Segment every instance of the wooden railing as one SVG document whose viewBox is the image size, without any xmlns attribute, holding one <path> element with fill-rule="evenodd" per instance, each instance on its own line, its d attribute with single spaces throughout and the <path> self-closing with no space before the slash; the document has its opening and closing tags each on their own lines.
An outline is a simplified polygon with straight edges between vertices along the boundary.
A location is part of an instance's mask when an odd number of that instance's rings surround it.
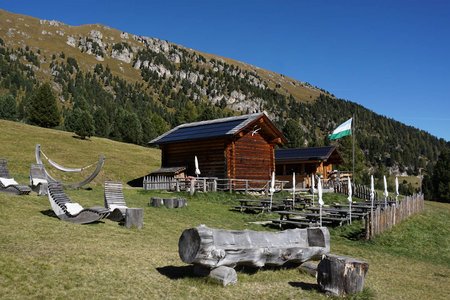
<svg viewBox="0 0 450 300">
<path fill-rule="evenodd" d="M 158 190 L 181 191 L 188 191 L 197 190 L 205 192 L 226 191 L 232 192 L 235 191 L 239 191 L 247 193 L 253 191 L 264 192 L 268 193 L 270 181 L 266 180 L 236 179 L 221 179 L 213 177 L 198 177 L 178 178 L 163 176 L 150 176 L 144 177 L 143 184 L 144 190 Z M 275 190 L 280 191 L 284 190 L 284 186 L 289 182 L 285 181 L 277 181 L 275 183 Z"/>
</svg>

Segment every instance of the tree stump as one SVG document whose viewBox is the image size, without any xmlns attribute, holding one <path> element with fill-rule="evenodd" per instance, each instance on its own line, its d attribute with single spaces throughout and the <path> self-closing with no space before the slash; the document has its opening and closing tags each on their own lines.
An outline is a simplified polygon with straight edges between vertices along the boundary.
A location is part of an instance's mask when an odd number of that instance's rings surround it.
<svg viewBox="0 0 450 300">
<path fill-rule="evenodd" d="M 331 254 L 324 255 L 318 266 L 317 273 L 317 282 L 322 290 L 332 295 L 339 296 L 347 295 L 357 293 L 362 291 L 364 286 L 364 280 L 369 267 L 368 263 L 363 261 L 348 257 Z"/>
<path fill-rule="evenodd" d="M 314 258 L 319 258 L 321 255 L 329 252 L 330 239 L 327 227 L 300 229 L 293 229 L 276 232 L 265 232 L 245 230 L 243 231 L 238 231 L 215 229 L 201 225 L 197 227 L 185 230 L 182 234 L 179 240 L 179 254 L 182 261 L 186 263 L 202 265 L 211 269 L 221 266 L 226 266 L 234 268 L 237 265 L 248 265 L 256 267 L 271 266 L 280 266 L 286 263 L 301 263 Z"/>
<path fill-rule="evenodd" d="M 175 207 L 180 208 L 185 207 L 187 204 L 187 200 L 183 198 L 178 198 L 177 201 L 177 206 Z"/>
<path fill-rule="evenodd" d="M 128 208 L 126 209 L 125 220 L 125 224 L 124 224 L 126 228 L 136 227 L 138 229 L 142 229 L 143 225 L 143 217 L 144 209 L 142 208 Z"/>
<path fill-rule="evenodd" d="M 164 200 L 163 198 L 164 206 L 166 206 L 168 208 L 175 208 L 175 200 L 177 199 L 171 198 L 165 198 Z"/>
<path fill-rule="evenodd" d="M 163 200 L 161 198 L 157 197 L 152 197 L 150 200 L 150 206 L 157 207 L 159 207 L 163 205 Z"/>
</svg>

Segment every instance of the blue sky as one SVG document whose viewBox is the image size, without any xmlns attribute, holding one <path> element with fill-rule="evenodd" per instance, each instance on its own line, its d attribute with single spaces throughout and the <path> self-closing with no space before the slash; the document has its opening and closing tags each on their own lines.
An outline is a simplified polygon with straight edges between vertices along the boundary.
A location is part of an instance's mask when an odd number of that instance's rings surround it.
<svg viewBox="0 0 450 300">
<path fill-rule="evenodd" d="M 1 0 L 0 8 L 13 12 L 45 19 L 59 20 L 70 25 L 98 23 L 131 33 L 167 40 L 190 48 L 239 60 L 307 82 L 329 91 L 338 97 L 356 102 L 380 114 L 424 130 L 438 137 L 450 140 L 450 1 L 445 0 L 337 1 L 269 0 L 191 1 L 146 1 L 130 0 L 126 1 L 102 0 L 93 1 Z"/>
</svg>

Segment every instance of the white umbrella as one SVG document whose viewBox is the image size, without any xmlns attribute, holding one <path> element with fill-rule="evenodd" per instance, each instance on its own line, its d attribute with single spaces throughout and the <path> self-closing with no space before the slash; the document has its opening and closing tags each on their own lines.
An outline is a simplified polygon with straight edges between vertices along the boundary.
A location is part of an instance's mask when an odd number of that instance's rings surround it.
<svg viewBox="0 0 450 300">
<path fill-rule="evenodd" d="M 196 155 L 195 158 L 195 173 L 197 176 L 198 177 L 201 173 L 199 167 L 199 165 L 198 160 Z"/>
<path fill-rule="evenodd" d="M 315 176 L 313 173 L 311 177 L 312 193 L 312 204 L 314 207 L 314 202 L 315 186 Z"/>
<path fill-rule="evenodd" d="M 322 226 L 322 207 L 324 204 L 322 197 L 322 186 L 320 176 L 318 179 L 318 201 L 320 209 L 319 211 L 320 221 L 320 226 Z"/>
<path fill-rule="evenodd" d="M 292 202 L 293 206 L 292 208 L 294 209 L 295 203 L 295 199 L 296 183 L 295 172 L 293 172 L 292 184 L 293 188 L 292 187 L 293 203 Z"/>
<path fill-rule="evenodd" d="M 350 177 L 348 177 L 348 195 L 349 207 L 349 211 L 350 223 L 351 225 L 351 220 L 352 220 L 351 216 L 352 206 L 351 208 L 352 202 L 352 187 L 350 179 Z"/>
<path fill-rule="evenodd" d="M 398 199 L 399 193 L 399 185 L 398 178 L 396 175 L 395 180 L 395 186 L 396 200 L 396 204 Z"/>
<path fill-rule="evenodd" d="M 275 172 L 273 171 L 272 173 L 271 182 L 269 190 L 270 196 L 270 210 L 272 209 L 273 195 L 275 191 Z"/>
<path fill-rule="evenodd" d="M 372 174 L 371 177 L 371 188 L 370 192 L 371 204 L 372 209 L 373 207 L 374 199 L 375 195 L 374 184 L 374 179 Z"/>
<path fill-rule="evenodd" d="M 387 199 L 388 195 L 387 184 L 386 176 L 384 174 L 383 178 L 384 184 L 384 193 L 385 203 L 385 207 L 387 207 Z"/>
</svg>

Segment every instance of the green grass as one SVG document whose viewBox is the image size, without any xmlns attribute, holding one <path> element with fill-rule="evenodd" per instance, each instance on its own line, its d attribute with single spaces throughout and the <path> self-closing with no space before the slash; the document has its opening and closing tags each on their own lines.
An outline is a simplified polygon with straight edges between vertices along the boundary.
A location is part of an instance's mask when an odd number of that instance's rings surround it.
<svg viewBox="0 0 450 300">
<path fill-rule="evenodd" d="M 181 261 L 178 255 L 178 240 L 183 230 L 203 224 L 211 227 L 231 229 L 277 230 L 252 223 L 269 219 L 276 216 L 240 213 L 229 210 L 242 195 L 223 193 L 196 194 L 192 196 L 185 193 L 151 192 L 127 188 L 124 191 L 128 207 L 144 207 L 144 226 L 142 230 L 127 229 L 109 220 L 95 224 L 79 225 L 61 221 L 49 214 L 50 206 L 47 198 L 34 195 L 22 196 L 0 193 L 0 299 L 65 299 L 69 298 L 90 299 L 258 299 L 325 299 L 330 298 L 317 291 L 316 279 L 300 272 L 297 268 L 265 269 L 255 271 L 247 269 L 238 273 L 238 285 L 223 288 L 205 279 L 193 276 L 192 269 Z M 352 240 L 362 225 L 357 223 L 350 227 L 331 230 L 331 252 L 363 259 L 370 263 L 364 292 L 348 299 L 447 299 L 445 290 L 450 282 L 450 257 L 448 220 L 450 216 L 450 205 L 441 203 L 427 202 L 424 213 L 409 219 L 370 242 Z M 1 154 L 13 160 L 12 167 L 18 178 L 25 179 L 33 156 L 35 138 L 56 157 L 55 146 L 67 153 L 54 160 L 63 163 L 71 158 L 75 166 L 103 151 L 107 157 L 117 153 L 114 159 L 108 159 L 105 171 L 109 177 L 125 181 L 141 175 L 159 163 L 157 150 L 98 139 L 89 142 L 89 147 L 63 132 L 42 129 L 15 123 L 0 121 Z M 103 204 L 103 186 L 97 181 L 90 190 L 67 190 L 67 195 L 85 207 Z M 151 196 L 184 197 L 188 198 L 188 206 L 181 209 L 154 208 L 147 205 Z M 346 201 L 344 195 L 324 194 L 326 203 Z M 11 135 L 20 136 L 15 144 L 2 142 L 12 139 Z M 66 154 L 73 152 L 80 153 L 72 156 Z"/>
</svg>

